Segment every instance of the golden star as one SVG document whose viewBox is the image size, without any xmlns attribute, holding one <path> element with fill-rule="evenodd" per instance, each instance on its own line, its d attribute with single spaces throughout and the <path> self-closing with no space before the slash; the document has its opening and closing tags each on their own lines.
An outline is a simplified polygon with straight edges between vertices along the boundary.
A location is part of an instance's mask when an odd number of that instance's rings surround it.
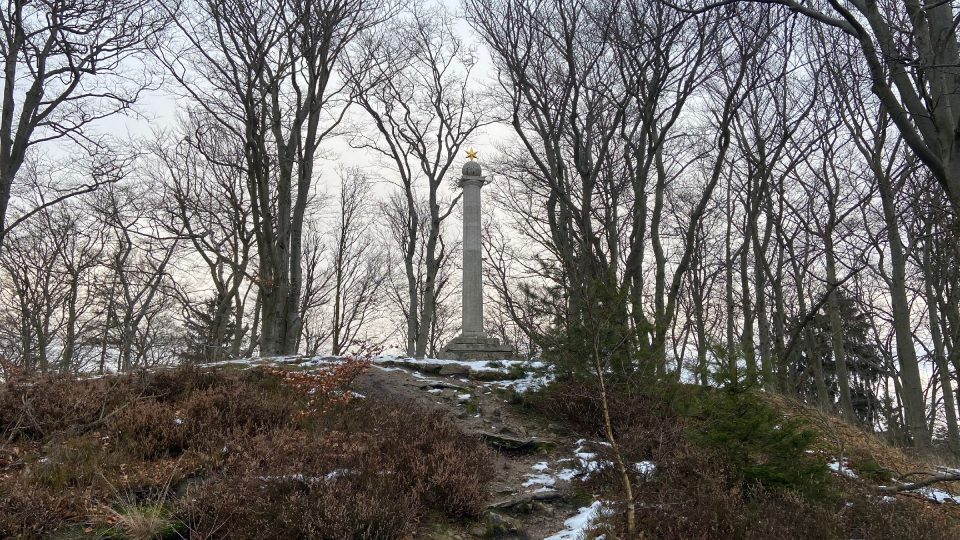
<svg viewBox="0 0 960 540">
<path fill-rule="evenodd" d="M 472 148 L 470 148 L 467 152 L 466 157 L 472 161 L 473 160 L 477 159 L 477 151 Z"/>
</svg>

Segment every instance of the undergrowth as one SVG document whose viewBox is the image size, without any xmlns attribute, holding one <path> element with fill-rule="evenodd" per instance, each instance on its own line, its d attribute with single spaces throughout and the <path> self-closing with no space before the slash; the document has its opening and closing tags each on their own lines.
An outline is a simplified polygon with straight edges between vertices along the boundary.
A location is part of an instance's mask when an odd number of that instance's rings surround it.
<svg viewBox="0 0 960 540">
<path fill-rule="evenodd" d="M 479 441 L 463 436 L 449 417 L 408 404 L 345 398 L 350 377 L 340 374 L 336 383 L 257 369 L 239 372 L 187 369 L 81 381 L 53 378 L 0 386 L 0 538 L 398 538 L 412 534 L 419 521 L 438 515 L 448 519 L 470 518 L 482 511 L 493 467 L 490 453 Z"/>
<path fill-rule="evenodd" d="M 960 538 L 960 521 L 956 514 L 908 497 L 884 498 L 865 485 L 830 476 L 822 455 L 814 450 L 817 433 L 801 419 L 787 415 L 753 391 L 717 389 L 667 383 L 649 385 L 620 383 L 612 385 L 609 397 L 612 422 L 625 459 L 630 462 L 651 461 L 656 464 L 655 474 L 633 477 L 638 532 L 645 538 L 681 539 L 696 538 L 804 538 L 937 539 Z M 601 404 L 595 388 L 587 381 L 570 378 L 524 396 L 520 406 L 547 421 L 563 423 L 575 436 L 604 441 Z M 612 467 L 604 467 L 581 487 L 590 490 L 596 499 L 611 501 L 615 510 L 623 504 L 619 480 Z M 595 530 L 610 537 L 623 537 L 623 512 L 618 511 Z"/>
</svg>

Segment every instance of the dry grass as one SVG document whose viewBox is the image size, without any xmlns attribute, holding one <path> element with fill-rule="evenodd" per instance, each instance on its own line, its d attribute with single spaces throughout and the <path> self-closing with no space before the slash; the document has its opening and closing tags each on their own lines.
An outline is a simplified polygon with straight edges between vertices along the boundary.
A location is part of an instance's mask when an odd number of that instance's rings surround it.
<svg viewBox="0 0 960 540">
<path fill-rule="evenodd" d="M 125 538 L 132 540 L 151 540 L 168 537 L 178 534 L 178 523 L 171 518 L 170 511 L 164 504 L 133 504 L 129 505 L 121 505 L 118 509 L 113 509 L 111 519 L 114 524 L 114 528 Z"/>
<path fill-rule="evenodd" d="M 872 461 L 891 473 L 894 477 L 905 477 L 913 474 L 935 472 L 937 467 L 953 462 L 953 458 L 907 449 L 891 444 L 880 435 L 869 432 L 838 417 L 795 399 L 780 395 L 763 393 L 763 399 L 772 404 L 786 416 L 801 418 L 818 433 L 818 441 L 814 449 L 833 458 L 843 457 L 849 460 L 855 469 L 858 461 Z"/>
</svg>

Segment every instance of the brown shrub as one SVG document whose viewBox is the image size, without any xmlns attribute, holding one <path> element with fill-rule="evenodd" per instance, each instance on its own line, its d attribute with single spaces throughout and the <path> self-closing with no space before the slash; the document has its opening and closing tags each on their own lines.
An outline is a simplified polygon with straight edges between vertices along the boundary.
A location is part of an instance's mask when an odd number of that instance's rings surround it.
<svg viewBox="0 0 960 540">
<path fill-rule="evenodd" d="M 225 385 L 231 384 L 237 376 L 236 374 L 227 374 L 210 370 L 204 370 L 188 364 L 171 369 L 162 369 L 139 372 L 130 376 L 130 383 L 137 393 L 162 402 L 173 402 L 182 400 L 198 390 L 204 390 Z"/>
<path fill-rule="evenodd" d="M 112 411 L 133 400 L 132 387 L 121 378 L 79 381 L 63 377 L 44 377 L 28 383 L 0 385 L 0 436 L 11 441 L 26 439 L 38 440 L 55 433 L 67 432 L 79 434 L 99 427 Z"/>
<path fill-rule="evenodd" d="M 181 395 L 179 400 L 143 400 L 134 406 L 118 410 L 109 423 L 110 432 L 119 448 L 138 458 L 150 460 L 165 457 L 175 457 L 190 449 L 201 451 L 222 448 L 225 444 L 294 423 L 298 405 L 287 395 L 271 391 L 256 383 L 262 376 L 247 374 L 221 374 L 218 378 L 186 370 L 163 372 L 157 375 L 160 384 L 155 386 L 148 381 L 144 382 L 152 391 L 160 391 L 169 384 L 173 388 L 178 377 L 182 377 L 185 384 L 194 388 L 192 393 L 170 391 L 162 396 Z"/>
<path fill-rule="evenodd" d="M 377 434 L 369 442 L 368 450 L 362 456 L 364 460 L 360 465 L 365 471 L 379 468 L 390 473 L 396 488 L 401 490 L 420 500 L 424 506 L 453 517 L 474 516 L 482 510 L 486 496 L 486 485 L 492 478 L 492 458 L 488 449 L 477 440 L 465 436 L 448 416 L 438 411 L 428 411 L 408 403 L 402 404 L 373 402 L 357 408 L 353 411 L 353 415 L 363 415 L 370 424 L 370 432 Z"/>
<path fill-rule="evenodd" d="M 294 400 L 287 396 L 266 392 L 255 386 L 239 382 L 235 384 L 195 392 L 182 403 L 184 423 L 190 440 L 195 446 L 220 447 L 225 440 L 233 441 L 237 436 L 251 436 L 295 424 L 297 415 L 300 409 Z"/>
<path fill-rule="evenodd" d="M 72 519 L 82 515 L 85 511 L 81 500 L 69 493 L 40 489 L 18 480 L 13 479 L 0 482 L 0 538 L 48 538 L 55 531 L 62 527 Z"/>
<path fill-rule="evenodd" d="M 217 476 L 189 489 L 178 515 L 198 537 L 219 536 L 247 537 L 256 534 L 277 537 L 345 538 L 391 538 L 412 532 L 417 522 L 433 511 L 455 518 L 474 516 L 482 511 L 492 473 L 491 455 L 479 441 L 465 437 L 448 417 L 412 406 L 375 403 L 356 404 L 324 419 L 316 435 L 289 428 L 249 438 L 242 446 L 230 452 Z"/>
<path fill-rule="evenodd" d="M 173 403 L 165 402 L 146 401 L 136 406 L 120 410 L 113 418 L 110 424 L 112 436 L 119 448 L 138 458 L 149 460 L 169 456 L 174 457 L 180 455 L 188 445 L 188 438 L 184 420 Z"/>
<path fill-rule="evenodd" d="M 839 489 L 843 490 L 843 500 L 847 501 L 842 508 L 838 508 L 838 514 L 843 514 L 848 538 L 865 538 L 881 540 L 893 540 L 907 538 L 921 540 L 960 539 L 960 517 L 954 505 L 937 505 L 908 494 L 885 499 L 864 485 L 859 483 L 838 479 Z"/>
<path fill-rule="evenodd" d="M 411 531 L 416 522 L 417 503 L 403 494 L 374 489 L 368 484 L 354 479 L 317 477 L 289 478 L 260 476 L 251 470 L 247 474 L 215 476 L 187 490 L 177 515 L 187 526 L 194 538 L 395 538 Z"/>
<path fill-rule="evenodd" d="M 660 461 L 655 475 L 649 480 L 636 482 L 637 523 L 643 537 L 665 539 L 715 539 L 738 538 L 762 540 L 772 538 L 832 539 L 838 538 L 901 539 L 943 539 L 960 537 L 957 521 L 941 508 L 902 498 L 890 504 L 865 488 L 852 490 L 846 480 L 836 479 L 835 496 L 819 501 L 807 499 L 794 492 L 753 487 L 747 494 L 729 484 L 723 463 L 694 447 L 685 445 L 675 449 L 671 461 Z M 625 529 L 622 507 L 605 530 L 613 535 L 622 534 Z M 596 487 L 612 494 L 616 486 L 598 477 Z"/>
<path fill-rule="evenodd" d="M 276 377 L 287 387 L 301 397 L 305 404 L 305 410 L 302 414 L 321 413 L 329 408 L 349 403 L 354 395 L 348 390 L 353 381 L 371 366 L 371 360 L 367 358 L 354 358 L 348 357 L 339 362 L 309 371 L 294 371 L 275 368 L 266 368 L 266 372 Z"/>
<path fill-rule="evenodd" d="M 14 444 L 0 461 L 0 536 L 47 537 L 57 531 L 148 530 L 184 523 L 195 537 L 236 537 L 387 538 L 411 534 L 420 520 L 437 512 L 451 518 L 473 516 L 483 509 L 492 467 L 489 451 L 478 441 L 464 437 L 450 418 L 407 404 L 356 401 L 324 408 L 302 418 L 306 400 L 274 376 L 259 370 L 209 373 L 184 369 L 90 381 L 42 380 L 32 386 L 0 387 L 0 420 Z"/>
<path fill-rule="evenodd" d="M 788 489 L 776 489 L 745 483 L 722 453 L 690 436 L 694 429 L 710 423 L 717 391 L 667 386 L 646 392 L 623 386 L 614 386 L 609 402 L 616 435 L 628 462 L 649 459 L 656 464 L 656 472 L 649 478 L 634 477 L 633 489 L 637 513 L 637 525 L 644 538 L 677 539 L 857 538 L 884 539 L 906 538 L 931 539 L 960 538 L 960 523 L 950 509 L 900 497 L 894 502 L 885 502 L 867 487 L 841 478 L 830 478 L 828 491 L 821 497 L 804 496 Z M 580 437 L 603 440 L 601 404 L 594 388 L 570 381 L 560 383 L 527 399 L 526 404 L 535 412 L 564 422 Z M 587 488 L 607 500 L 622 500 L 620 478 L 610 466 L 591 476 Z M 622 537 L 626 528 L 623 503 L 614 503 L 615 515 L 596 532 L 607 532 L 609 537 Z M 594 446 L 601 459 L 612 460 L 603 446 Z M 853 456 L 867 470 L 868 457 Z"/>
<path fill-rule="evenodd" d="M 31 480 L 41 485 L 57 490 L 61 490 L 68 487 L 86 487 L 101 480 L 101 473 L 104 459 L 102 446 L 99 441 L 91 437 L 72 437 L 62 440 L 55 440 L 48 442 L 44 457 L 29 466 L 26 471 Z"/>
</svg>

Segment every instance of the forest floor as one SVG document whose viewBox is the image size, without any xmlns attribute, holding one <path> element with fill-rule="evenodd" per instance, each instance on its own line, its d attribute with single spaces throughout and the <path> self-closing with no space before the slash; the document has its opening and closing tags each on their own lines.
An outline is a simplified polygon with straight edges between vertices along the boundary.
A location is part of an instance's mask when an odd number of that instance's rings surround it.
<svg viewBox="0 0 960 540">
<path fill-rule="evenodd" d="M 455 419 L 458 427 L 465 436 L 482 440 L 494 451 L 495 475 L 489 486 L 488 507 L 479 520 L 471 522 L 444 522 L 428 524 L 418 531 L 416 538 L 443 540 L 478 538 L 571 540 L 587 538 L 591 524 L 595 524 L 604 512 L 602 504 L 577 481 L 586 479 L 606 463 L 598 457 L 607 442 L 585 439 L 572 433 L 569 427 L 523 411 L 516 402 L 525 392 L 543 387 L 554 378 L 544 363 L 516 361 L 465 361 L 378 357 L 367 371 L 354 380 L 351 387 L 360 396 L 396 403 L 408 402 L 429 410 L 437 410 Z M 290 357 L 266 363 L 307 370 L 335 359 Z M 263 360 L 238 360 L 236 366 L 263 365 Z M 647 464 L 638 464 L 638 470 L 648 475 Z"/>
<path fill-rule="evenodd" d="M 332 368 L 350 364 L 335 358 L 238 359 L 197 367 L 85 378 L 45 377 L 0 384 L 0 538 L 250 538 L 269 529 L 271 536 L 410 538 L 445 540 L 480 538 L 572 540 L 589 537 L 588 528 L 604 511 L 599 501 L 578 482 L 600 468 L 603 443 L 574 437 L 569 430 L 516 407 L 519 394 L 553 379 L 547 367 L 540 363 L 421 361 L 380 357 L 350 383 L 348 394 L 356 396 L 331 410 L 325 405 L 314 414 L 310 397 Z M 377 532 L 358 533 L 371 525 Z"/>
</svg>

